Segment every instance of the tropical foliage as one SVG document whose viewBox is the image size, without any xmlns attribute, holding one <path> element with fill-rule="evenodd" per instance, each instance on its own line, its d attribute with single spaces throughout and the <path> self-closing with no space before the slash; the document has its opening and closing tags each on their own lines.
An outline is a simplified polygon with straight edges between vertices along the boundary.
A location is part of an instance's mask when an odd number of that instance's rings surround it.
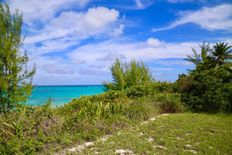
<svg viewBox="0 0 232 155">
<path fill-rule="evenodd" d="M 211 49 L 209 44 L 204 44 L 200 46 L 201 50 L 201 54 L 197 54 L 197 52 L 193 49 L 194 55 L 192 56 L 188 56 L 186 60 L 193 62 L 197 67 L 187 75 L 181 75 L 177 81 L 178 88 L 181 95 L 182 101 L 186 103 L 193 111 L 216 112 L 223 111 L 232 112 L 232 92 L 231 88 L 232 80 L 232 51 L 231 47 L 226 43 L 216 43 Z"/>
</svg>

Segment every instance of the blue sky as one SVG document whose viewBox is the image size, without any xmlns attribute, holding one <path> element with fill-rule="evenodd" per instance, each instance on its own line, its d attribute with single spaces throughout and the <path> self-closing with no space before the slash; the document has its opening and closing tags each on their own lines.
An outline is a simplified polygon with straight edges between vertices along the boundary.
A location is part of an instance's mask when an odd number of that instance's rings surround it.
<svg viewBox="0 0 232 155">
<path fill-rule="evenodd" d="M 150 69 L 156 80 L 176 81 L 178 74 L 184 73 L 195 66 L 183 60 L 187 55 L 192 53 L 191 48 L 197 48 L 204 41 L 212 43 L 226 41 L 232 43 L 232 0 L 125 0 L 52 0 L 48 1 L 28 0 L 5 0 L 12 10 L 18 9 L 23 12 L 24 22 L 23 29 L 23 33 L 26 37 L 23 48 L 28 51 L 31 66 L 36 63 L 37 72 L 34 78 L 34 83 L 40 85 L 51 85 L 100 84 L 104 81 L 111 80 L 111 75 L 109 69 L 115 58 L 119 58 L 123 61 L 127 62 L 132 59 L 143 60 Z"/>
</svg>

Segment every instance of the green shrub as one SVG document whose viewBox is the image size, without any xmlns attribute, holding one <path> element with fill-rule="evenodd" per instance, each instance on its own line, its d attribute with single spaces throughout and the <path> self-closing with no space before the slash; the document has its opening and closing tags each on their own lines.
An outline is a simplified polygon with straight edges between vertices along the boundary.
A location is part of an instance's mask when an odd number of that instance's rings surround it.
<svg viewBox="0 0 232 155">
<path fill-rule="evenodd" d="M 141 60 L 141 62 L 137 62 L 134 60 L 133 60 L 129 63 L 123 63 L 118 59 L 116 59 L 115 63 L 111 66 L 111 70 L 113 81 L 109 83 L 106 83 L 104 84 L 107 90 L 122 90 L 135 86 L 144 85 L 152 82 L 153 80 L 152 74 L 151 74 L 149 70 L 144 64 Z"/>
<path fill-rule="evenodd" d="M 223 90 L 223 92 L 228 92 L 226 93 L 225 94 L 225 98 L 227 98 L 229 102 L 228 103 L 226 106 L 226 112 L 232 112 L 232 82 L 225 84 Z"/>
<path fill-rule="evenodd" d="M 150 83 L 142 85 L 134 86 L 129 88 L 125 90 L 126 95 L 131 98 L 136 97 L 141 97 L 150 95 L 154 95 L 158 93 L 162 93 L 173 92 L 173 85 L 172 83 L 164 82 L 154 82 Z"/>
<path fill-rule="evenodd" d="M 158 105 L 160 109 L 161 113 L 173 113 L 184 112 L 186 109 L 184 105 L 181 101 L 180 96 L 179 94 L 167 93 L 159 93 L 161 94 L 157 94 L 154 96 L 155 100 L 155 104 L 159 104 Z"/>
<path fill-rule="evenodd" d="M 173 92 L 173 87 L 174 87 L 173 83 L 167 82 L 161 82 L 157 81 L 159 82 L 153 82 L 151 86 L 152 87 L 152 91 L 157 93 L 158 91 L 158 93 L 162 92 L 165 93 L 170 92 L 168 93 Z"/>
<path fill-rule="evenodd" d="M 102 98 L 100 99 L 109 99 L 110 101 L 121 98 L 127 98 L 127 95 L 125 91 L 111 90 L 108 91 L 101 96 Z"/>
<path fill-rule="evenodd" d="M 231 96 L 231 86 L 230 82 L 227 82 L 226 78 L 222 76 L 220 72 L 225 72 L 221 70 L 210 69 L 210 70 L 198 72 L 181 79 L 178 84 L 180 88 L 181 96 L 182 101 L 186 103 L 192 111 L 199 112 L 226 112 L 230 111 L 231 101 L 232 103 Z M 232 75 L 230 72 L 228 75 Z"/>
<path fill-rule="evenodd" d="M 22 153 L 31 154 L 34 152 L 40 151 L 45 148 L 45 143 L 56 141 L 53 137 L 57 136 L 61 133 L 63 124 L 64 123 L 63 118 L 55 114 L 54 110 L 51 107 L 49 103 L 43 106 L 39 107 L 31 107 L 20 105 L 22 106 L 17 107 L 17 110 L 11 112 L 5 115 L 1 116 L 0 131 L 1 142 L 0 145 L 0 154 L 9 154 Z"/>
<path fill-rule="evenodd" d="M 117 114 L 121 114 L 123 113 L 125 109 L 124 104 L 119 104 L 109 103 L 103 104 L 102 102 L 90 103 L 92 102 L 87 102 L 83 105 L 82 105 L 80 110 L 79 110 L 77 115 L 80 117 L 88 117 L 94 119 L 98 119 L 107 118 L 111 116 L 112 115 Z"/>
<path fill-rule="evenodd" d="M 151 93 L 151 91 L 148 86 L 149 85 L 142 85 L 138 86 L 134 86 L 126 90 L 126 95 L 131 98 L 135 97 L 139 97 L 146 96 Z"/>
<path fill-rule="evenodd" d="M 148 104 L 147 103 L 139 102 L 132 102 L 134 103 L 130 103 L 130 104 L 125 111 L 125 115 L 130 119 L 139 121 L 137 120 L 144 120 L 148 119 L 151 114 L 151 110 L 152 110 Z"/>
</svg>

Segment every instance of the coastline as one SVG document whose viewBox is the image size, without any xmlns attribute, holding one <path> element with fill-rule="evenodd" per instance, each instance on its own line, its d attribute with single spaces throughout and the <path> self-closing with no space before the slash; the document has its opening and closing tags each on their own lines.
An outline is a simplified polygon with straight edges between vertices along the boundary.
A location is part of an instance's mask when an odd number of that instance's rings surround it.
<svg viewBox="0 0 232 155">
<path fill-rule="evenodd" d="M 70 102 L 74 99 L 77 98 L 81 98 L 79 97 L 84 96 L 97 95 L 105 92 L 105 87 L 102 85 L 45 85 L 41 86 L 37 86 L 33 89 L 32 94 L 29 98 L 27 102 L 28 105 L 34 105 L 32 106 L 42 105 L 46 103 L 49 99 L 52 99 L 52 105 L 56 106 L 60 106 Z"/>
</svg>

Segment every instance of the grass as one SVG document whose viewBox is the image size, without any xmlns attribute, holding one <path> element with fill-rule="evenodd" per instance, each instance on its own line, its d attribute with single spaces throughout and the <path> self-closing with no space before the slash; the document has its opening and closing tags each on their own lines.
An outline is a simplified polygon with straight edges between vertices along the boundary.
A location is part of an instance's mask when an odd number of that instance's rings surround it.
<svg viewBox="0 0 232 155">
<path fill-rule="evenodd" d="M 82 152 L 82 154 L 95 154 L 96 152 L 103 155 L 114 154 L 116 150 L 121 149 L 127 150 L 132 152 L 136 154 L 232 154 L 232 115 L 228 115 L 216 114 L 217 115 L 184 113 L 185 114 L 172 114 L 167 116 L 163 116 L 158 118 L 154 121 L 150 121 L 146 124 L 140 124 L 131 128 L 126 130 L 122 130 L 116 134 L 108 138 L 105 142 L 101 141 L 97 142 L 91 149 L 87 149 Z"/>
</svg>

